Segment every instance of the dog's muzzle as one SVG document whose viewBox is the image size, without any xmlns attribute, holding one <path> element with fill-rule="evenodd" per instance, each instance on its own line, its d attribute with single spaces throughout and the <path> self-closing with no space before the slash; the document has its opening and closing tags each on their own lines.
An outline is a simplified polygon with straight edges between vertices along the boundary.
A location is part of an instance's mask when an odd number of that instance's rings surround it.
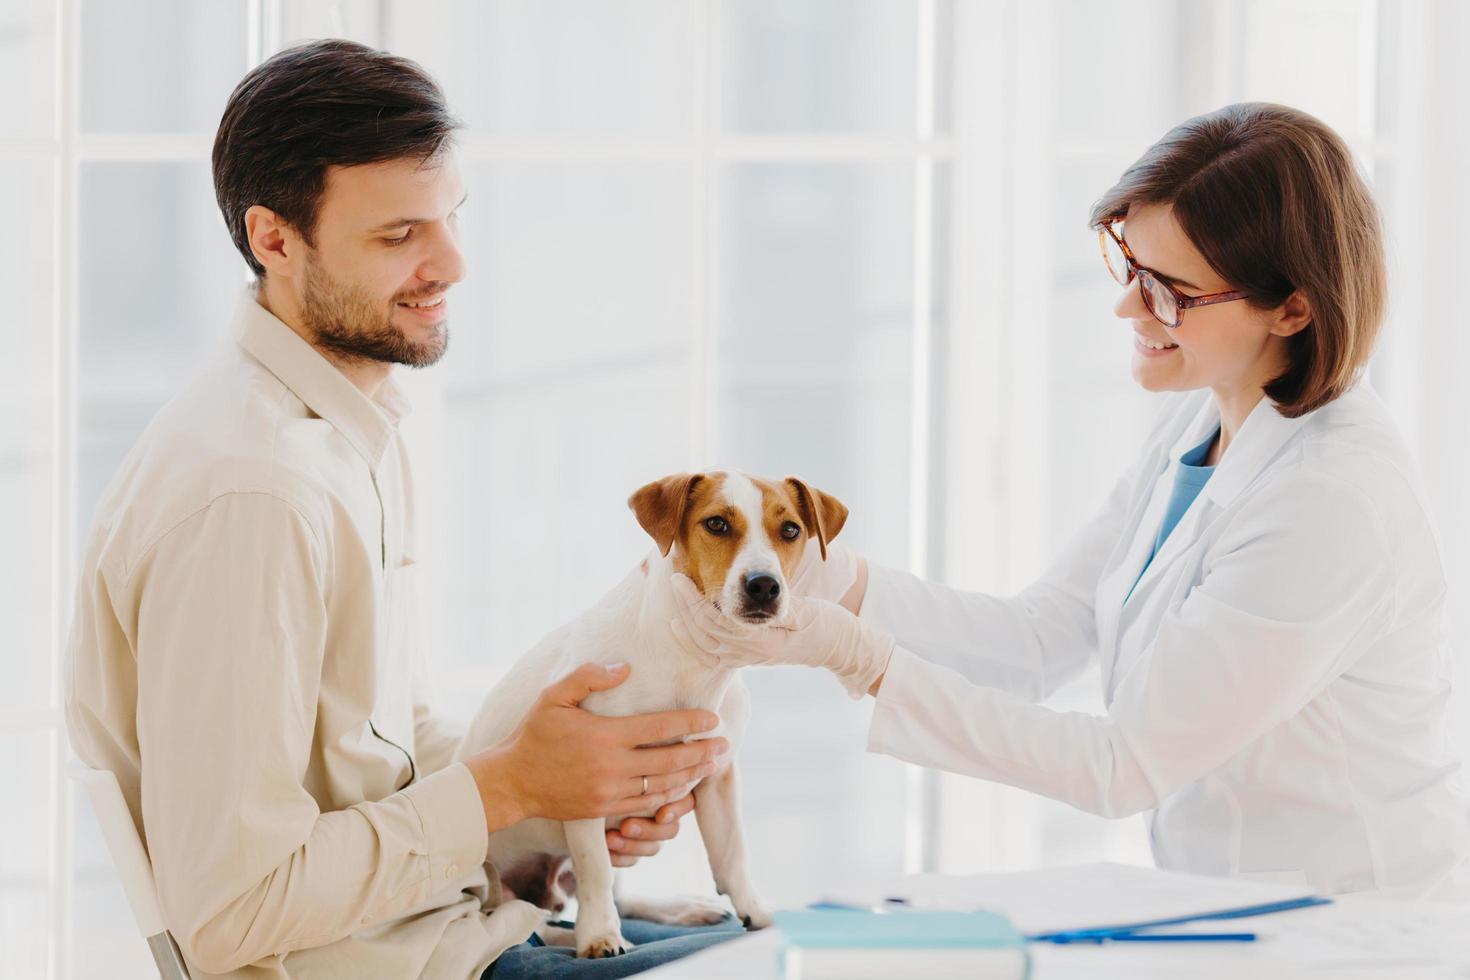
<svg viewBox="0 0 1470 980">
<path fill-rule="evenodd" d="M 746 618 L 760 620 L 771 618 L 779 612 L 781 600 L 782 588 L 780 580 L 770 572 L 758 571 L 746 574 L 743 581 L 743 595 L 742 612 Z"/>
</svg>

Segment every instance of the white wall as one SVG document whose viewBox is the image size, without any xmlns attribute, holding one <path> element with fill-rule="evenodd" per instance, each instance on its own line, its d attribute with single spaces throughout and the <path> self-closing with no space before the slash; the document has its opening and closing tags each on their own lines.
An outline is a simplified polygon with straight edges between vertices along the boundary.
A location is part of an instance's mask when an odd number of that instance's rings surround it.
<svg viewBox="0 0 1470 980">
<path fill-rule="evenodd" d="M 1286 101 L 1323 116 L 1353 142 L 1383 204 L 1391 237 L 1393 315 L 1372 375 L 1419 451 L 1452 585 L 1450 640 L 1461 664 L 1470 645 L 1470 523 L 1457 370 L 1469 362 L 1457 286 L 1467 265 L 1470 9 L 1451 0 L 1127 0 L 803 0 L 398 0 L 316 3 L 305 0 L 53 0 L 0 7 L 0 179 L 11 224 L 0 253 L 9 384 L 0 387 L 0 611 L 11 639 L 0 650 L 0 727 L 14 763 L 0 841 L 0 941 L 10 976 L 149 976 L 91 816 L 63 783 L 59 676 L 77 549 L 101 485 L 146 420 L 221 336 L 221 313 L 245 275 L 214 208 L 207 165 L 211 134 L 229 90 L 251 63 L 299 37 L 346 35 L 417 57 L 439 76 L 468 126 L 462 146 L 471 193 L 464 224 L 470 263 L 445 364 L 409 377 L 429 564 L 426 644 L 448 709 L 464 715 L 517 654 L 612 584 L 647 545 L 622 503 L 636 485 L 675 469 L 719 464 L 808 477 L 853 506 L 848 542 L 874 558 L 975 588 L 1008 593 L 1028 583 L 1087 516 L 1135 446 L 1150 400 L 1127 379 L 1129 332 L 1110 315 L 1114 292 L 1084 221 L 1088 205 L 1155 137 L 1186 116 L 1244 98 Z M 915 771 L 861 751 L 867 714 L 821 675 L 766 670 L 753 675 L 757 723 L 744 763 L 758 881 L 780 903 L 800 902 L 823 887 L 913 867 L 966 871 L 1147 855 L 1137 822 L 1109 823 L 1003 787 Z M 702 886 L 693 826 L 669 857 L 638 869 L 644 888 Z M 1096 710 L 1096 693 L 1083 682 L 1059 702 Z"/>
</svg>

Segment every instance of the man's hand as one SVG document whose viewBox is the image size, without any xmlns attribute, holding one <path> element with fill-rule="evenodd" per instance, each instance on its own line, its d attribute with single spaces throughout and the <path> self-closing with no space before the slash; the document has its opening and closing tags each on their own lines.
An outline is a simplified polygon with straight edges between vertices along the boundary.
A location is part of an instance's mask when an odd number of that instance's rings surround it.
<svg viewBox="0 0 1470 980">
<path fill-rule="evenodd" d="M 694 797 L 691 793 L 660 808 L 653 819 L 631 817 L 624 820 L 617 830 L 608 830 L 605 835 L 614 867 L 631 867 L 642 857 L 652 856 L 658 852 L 662 842 L 672 839 L 677 835 L 681 818 L 691 812 L 694 806 Z"/>
<path fill-rule="evenodd" d="M 715 759 L 729 749 L 723 737 L 644 748 L 638 748 L 713 730 L 720 720 L 714 713 L 701 710 L 682 710 L 624 717 L 601 717 L 578 707 L 589 694 L 617 686 L 628 676 L 628 665 L 584 665 L 544 690 L 515 731 L 502 742 L 464 760 L 478 786 L 488 826 L 492 832 L 533 816 L 561 820 L 627 815 L 661 807 L 687 795 L 689 786 L 716 771 Z"/>
</svg>

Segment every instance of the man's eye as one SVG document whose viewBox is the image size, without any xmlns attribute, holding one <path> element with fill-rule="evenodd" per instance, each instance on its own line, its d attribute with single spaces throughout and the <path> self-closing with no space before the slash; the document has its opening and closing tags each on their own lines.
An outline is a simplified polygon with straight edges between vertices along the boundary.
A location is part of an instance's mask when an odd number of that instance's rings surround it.
<svg viewBox="0 0 1470 980">
<path fill-rule="evenodd" d="M 405 232 L 403 235 L 395 238 L 383 238 L 382 241 L 391 247 L 403 244 L 408 239 L 410 232 Z"/>
<path fill-rule="evenodd" d="M 726 533 L 729 529 L 728 523 L 722 517 L 709 517 L 703 523 L 707 530 L 714 534 L 719 535 Z"/>
<path fill-rule="evenodd" d="M 801 532 L 801 528 L 793 522 L 788 521 L 783 524 L 780 532 L 783 539 L 789 541 L 797 540 Z"/>
</svg>

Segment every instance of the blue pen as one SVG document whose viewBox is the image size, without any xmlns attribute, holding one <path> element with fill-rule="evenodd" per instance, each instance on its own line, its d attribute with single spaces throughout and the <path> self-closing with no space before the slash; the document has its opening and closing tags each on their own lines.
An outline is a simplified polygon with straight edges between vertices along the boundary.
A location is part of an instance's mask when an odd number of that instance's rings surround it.
<svg viewBox="0 0 1470 980">
<path fill-rule="evenodd" d="M 1258 938 L 1256 933 L 1218 933 L 1214 934 L 1202 933 L 1158 934 L 1134 933 L 1117 935 L 1108 937 L 1111 941 L 1140 942 L 1254 942 Z"/>
<path fill-rule="evenodd" d="M 1179 933 L 1173 934 L 1116 932 L 1109 934 L 1079 935 L 1058 935 L 1044 940 L 1057 944 L 1067 944 L 1082 943 L 1101 944 L 1105 942 L 1254 942 L 1258 938 L 1256 933 Z"/>
</svg>

